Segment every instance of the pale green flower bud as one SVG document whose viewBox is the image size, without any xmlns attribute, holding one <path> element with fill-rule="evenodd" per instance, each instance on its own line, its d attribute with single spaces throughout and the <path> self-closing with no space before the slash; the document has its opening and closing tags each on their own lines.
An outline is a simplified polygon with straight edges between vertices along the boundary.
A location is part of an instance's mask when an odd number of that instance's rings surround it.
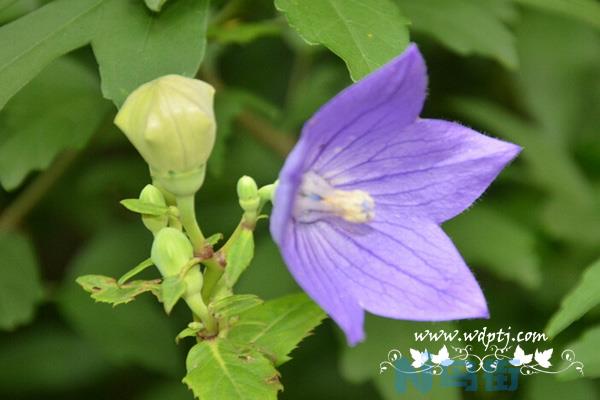
<svg viewBox="0 0 600 400">
<path fill-rule="evenodd" d="M 256 183 L 253 178 L 247 176 L 243 176 L 238 180 L 237 187 L 237 192 L 239 200 L 240 207 L 245 211 L 251 212 L 255 211 L 259 208 L 260 202 L 260 198 L 258 192 L 258 188 Z"/>
<path fill-rule="evenodd" d="M 166 206 L 166 201 L 161 191 L 153 185 L 148 184 L 144 187 L 139 196 L 139 200 L 159 206 Z M 146 228 L 155 234 L 163 228 L 167 227 L 168 221 L 168 215 L 146 215 L 142 214 L 142 221 Z"/>
<path fill-rule="evenodd" d="M 177 229 L 168 227 L 160 230 L 155 236 L 151 251 L 151 258 L 153 262 L 158 268 L 162 276 L 166 277 L 176 275 L 180 272 L 193 257 L 193 249 L 191 244 L 186 235 Z"/>
<path fill-rule="evenodd" d="M 214 146 L 216 127 L 213 106 L 214 88 L 205 82 L 177 75 L 167 75 L 142 85 L 130 94 L 115 118 L 115 123 L 126 135 L 148 164 L 154 179 L 168 191 L 178 196 L 190 195 L 196 192 L 204 182 L 205 166 Z"/>
</svg>

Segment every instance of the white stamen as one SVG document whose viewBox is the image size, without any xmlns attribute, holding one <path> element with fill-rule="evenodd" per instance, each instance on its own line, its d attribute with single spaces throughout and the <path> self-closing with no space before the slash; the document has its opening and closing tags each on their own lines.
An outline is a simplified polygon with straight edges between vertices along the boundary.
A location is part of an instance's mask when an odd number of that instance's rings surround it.
<svg viewBox="0 0 600 400">
<path fill-rule="evenodd" d="M 303 222 L 312 222 L 332 214 L 352 223 L 365 223 L 371 221 L 374 217 L 374 213 L 375 203 L 373 199 L 366 191 L 358 190 L 340 190 L 333 187 L 325 180 L 317 174 L 311 171 L 305 174 L 300 188 L 299 197 L 296 202 L 295 214 L 296 218 Z"/>
</svg>

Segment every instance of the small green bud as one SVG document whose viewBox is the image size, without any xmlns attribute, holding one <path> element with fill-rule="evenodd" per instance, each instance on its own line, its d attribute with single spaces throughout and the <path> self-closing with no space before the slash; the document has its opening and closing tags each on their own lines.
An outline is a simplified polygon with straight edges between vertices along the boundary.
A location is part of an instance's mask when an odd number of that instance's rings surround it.
<svg viewBox="0 0 600 400">
<path fill-rule="evenodd" d="M 212 151 L 215 142 L 216 124 L 213 107 L 214 88 L 205 82 L 177 75 L 167 75 L 142 85 L 130 94 L 115 118 L 115 123 L 125 134 L 149 165 L 153 178 L 166 190 L 178 196 L 190 195 L 196 192 L 203 183 L 205 172 L 205 165 Z"/>
<path fill-rule="evenodd" d="M 166 201 L 161 191 L 153 185 L 148 184 L 144 187 L 139 196 L 139 199 L 145 202 L 160 206 L 166 206 Z M 168 222 L 168 215 L 162 215 L 158 216 L 154 215 L 146 215 L 142 214 L 142 221 L 146 228 L 155 234 L 163 228 L 167 226 Z"/>
<path fill-rule="evenodd" d="M 256 183 L 253 178 L 247 176 L 243 176 L 238 180 L 237 187 L 237 195 L 238 193 L 240 207 L 247 212 L 253 212 L 259 209 L 260 203 L 260 198 L 258 192 L 258 188 Z"/>
<path fill-rule="evenodd" d="M 176 275 L 185 267 L 189 260 L 193 258 L 193 249 L 189 240 L 185 234 L 174 228 L 167 227 L 160 230 L 155 236 L 151 251 L 151 258 L 153 262 L 158 268 L 162 276 L 166 277 Z"/>
</svg>

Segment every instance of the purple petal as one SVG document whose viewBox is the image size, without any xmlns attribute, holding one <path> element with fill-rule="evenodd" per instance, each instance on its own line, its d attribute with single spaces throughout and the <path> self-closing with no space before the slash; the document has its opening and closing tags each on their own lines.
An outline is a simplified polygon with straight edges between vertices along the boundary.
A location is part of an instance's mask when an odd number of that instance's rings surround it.
<svg viewBox="0 0 600 400">
<path fill-rule="evenodd" d="M 363 340 L 365 335 L 363 330 L 364 312 L 351 293 L 344 288 L 342 278 L 338 269 L 329 265 L 327 260 L 321 259 L 317 248 L 319 244 L 315 242 L 314 229 L 319 229 L 311 224 L 290 224 L 287 228 L 285 245 L 281 247 L 283 257 L 290 271 L 297 282 L 308 295 L 319 304 L 342 329 L 345 333 L 349 344 L 354 345 Z"/>
<path fill-rule="evenodd" d="M 458 124 L 440 120 L 422 119 L 396 133 L 389 131 L 386 140 L 380 139 L 364 145 L 360 151 L 353 151 L 352 161 L 330 163 L 326 172 L 321 172 L 322 176 L 339 189 L 358 189 L 366 191 L 375 199 L 376 207 L 383 205 L 394 208 L 401 213 L 430 218 L 439 223 L 452 218 L 466 209 L 480 196 L 501 171 L 521 150 L 519 146 L 485 136 Z"/>
<path fill-rule="evenodd" d="M 305 124 L 300 141 L 307 141 L 306 166 L 314 165 L 314 169 L 318 169 L 332 156 L 343 151 L 347 146 L 381 126 L 393 127 L 398 130 L 414 122 L 422 109 L 426 94 L 427 80 L 425 63 L 416 45 L 410 45 L 402 54 L 368 76 L 341 92 L 324 106 Z M 352 153 L 346 155 L 352 158 Z"/>
<path fill-rule="evenodd" d="M 367 225 L 357 225 L 334 220 L 316 223 L 310 239 L 322 268 L 336 270 L 341 278 L 338 284 L 350 292 L 363 309 L 381 316 L 400 319 L 429 321 L 487 317 L 488 312 L 484 296 L 478 284 L 451 241 L 438 225 L 424 219 L 407 217 L 399 218 L 390 210 L 381 209 L 377 218 Z"/>
</svg>

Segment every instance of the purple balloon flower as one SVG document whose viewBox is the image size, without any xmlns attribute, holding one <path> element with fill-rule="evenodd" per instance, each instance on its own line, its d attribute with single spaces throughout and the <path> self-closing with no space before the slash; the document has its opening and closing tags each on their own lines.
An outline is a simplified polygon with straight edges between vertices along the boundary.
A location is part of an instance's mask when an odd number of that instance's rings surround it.
<svg viewBox="0 0 600 400">
<path fill-rule="evenodd" d="M 486 301 L 476 280 L 456 249 L 439 225 L 465 210 L 480 196 L 499 173 L 521 151 L 518 146 L 485 136 L 461 125 L 447 121 L 419 118 L 426 95 L 427 77 L 423 58 L 415 45 L 410 45 L 404 53 L 381 68 L 343 91 L 320 109 L 305 125 L 298 143 L 287 159 L 279 177 L 270 229 L 292 274 L 301 287 L 319 304 L 344 331 L 351 346 L 364 339 L 364 311 L 389 318 L 432 321 L 489 317 Z"/>
</svg>

